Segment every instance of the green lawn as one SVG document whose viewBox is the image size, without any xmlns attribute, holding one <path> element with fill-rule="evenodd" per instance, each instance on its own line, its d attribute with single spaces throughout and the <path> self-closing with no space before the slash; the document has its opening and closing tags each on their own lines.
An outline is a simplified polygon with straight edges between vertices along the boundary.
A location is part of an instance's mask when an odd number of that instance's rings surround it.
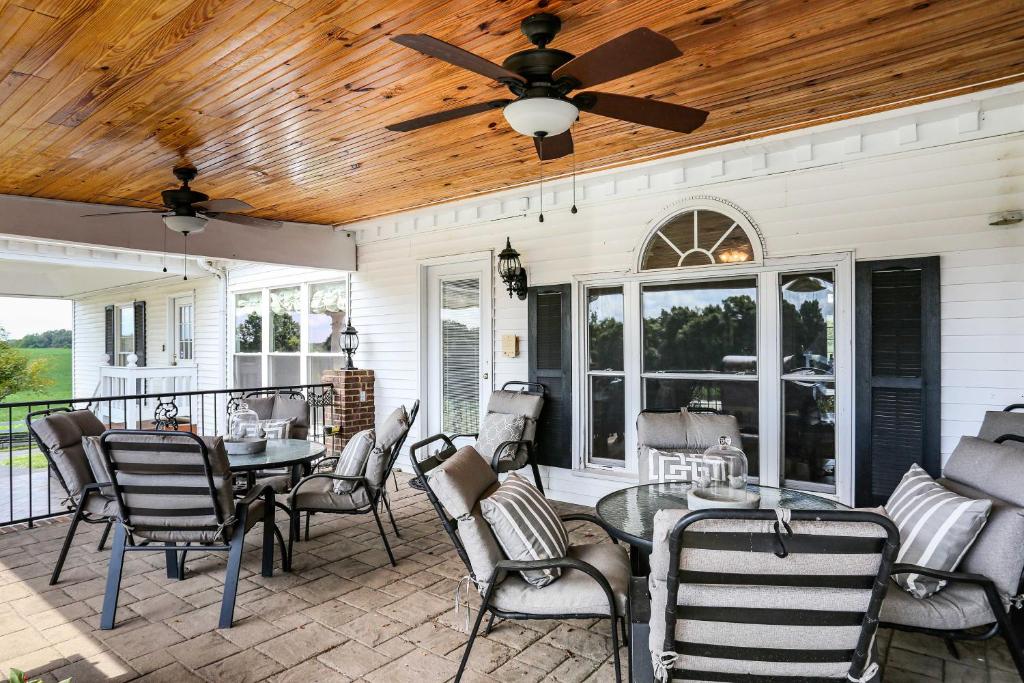
<svg viewBox="0 0 1024 683">
<path fill-rule="evenodd" d="M 4 399 L 3 403 L 11 403 L 27 401 L 55 400 L 71 398 L 72 379 L 71 372 L 71 349 L 61 348 L 32 348 L 18 350 L 35 359 L 40 358 L 48 360 L 47 374 L 54 382 L 47 391 L 34 393 L 24 392 L 14 394 Z M 25 431 L 24 418 L 28 411 L 28 408 L 0 408 L 0 431 Z M 16 451 L 14 455 L 14 466 L 28 466 L 27 452 L 20 453 Z M 33 453 L 32 464 L 34 468 L 46 467 L 45 459 L 41 454 Z M 0 465 L 8 465 L 8 453 L 6 449 L 0 455 Z"/>
</svg>

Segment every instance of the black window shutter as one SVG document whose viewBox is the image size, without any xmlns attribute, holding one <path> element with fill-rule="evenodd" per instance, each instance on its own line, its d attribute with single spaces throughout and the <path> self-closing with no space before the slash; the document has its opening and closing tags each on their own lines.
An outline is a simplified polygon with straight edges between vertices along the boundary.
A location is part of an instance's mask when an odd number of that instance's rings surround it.
<svg viewBox="0 0 1024 683">
<path fill-rule="evenodd" d="M 112 365 L 116 365 L 117 361 L 114 355 L 115 314 L 115 308 L 112 304 L 105 307 L 105 325 L 104 332 L 105 336 L 104 347 L 105 353 L 108 357 L 108 362 Z"/>
<path fill-rule="evenodd" d="M 133 303 L 134 311 L 134 338 L 135 346 L 134 351 L 138 358 L 137 362 L 137 366 L 142 367 L 146 366 L 146 301 L 136 301 Z"/>
<path fill-rule="evenodd" d="M 571 289 L 569 284 L 542 287 L 531 287 L 528 291 L 528 345 L 529 381 L 543 384 L 547 389 L 545 408 L 538 426 L 538 463 L 563 468 L 572 468 L 571 440 L 572 430 L 571 316 Z"/>
<path fill-rule="evenodd" d="M 912 464 L 917 463 L 935 477 L 940 474 L 940 290 L 939 257 L 857 262 L 856 269 L 857 348 L 856 353 L 856 505 L 872 506 L 884 503 Z"/>
</svg>

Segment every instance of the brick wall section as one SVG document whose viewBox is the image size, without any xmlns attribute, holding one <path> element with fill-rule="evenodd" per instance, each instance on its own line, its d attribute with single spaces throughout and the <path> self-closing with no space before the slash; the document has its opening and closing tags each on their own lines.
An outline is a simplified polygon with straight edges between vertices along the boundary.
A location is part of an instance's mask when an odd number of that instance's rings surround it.
<svg viewBox="0 0 1024 683">
<path fill-rule="evenodd" d="M 322 382 L 331 384 L 335 390 L 333 404 L 325 408 L 325 416 L 326 424 L 340 427 L 340 432 L 335 438 L 328 438 L 329 451 L 339 452 L 353 435 L 360 431 L 373 427 L 375 419 L 374 384 L 375 378 L 373 370 L 359 369 L 355 370 L 334 369 L 323 372 Z"/>
</svg>

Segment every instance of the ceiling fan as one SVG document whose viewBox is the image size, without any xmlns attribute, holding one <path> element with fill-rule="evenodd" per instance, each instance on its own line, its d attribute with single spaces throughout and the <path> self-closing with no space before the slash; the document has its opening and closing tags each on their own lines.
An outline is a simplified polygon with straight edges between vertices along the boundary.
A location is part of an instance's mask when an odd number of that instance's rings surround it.
<svg viewBox="0 0 1024 683">
<path fill-rule="evenodd" d="M 124 211 L 82 215 L 84 217 L 127 215 L 141 213 L 154 213 L 163 214 L 163 222 L 167 228 L 184 235 L 195 234 L 203 231 L 208 220 L 213 219 L 255 228 L 276 229 L 283 225 L 282 221 L 269 220 L 237 213 L 251 210 L 255 208 L 243 201 L 232 198 L 211 200 L 206 194 L 191 189 L 189 182 L 195 179 L 199 171 L 193 166 L 181 166 L 173 168 L 173 174 L 183 184 L 177 189 L 165 190 L 161 192 L 162 204 L 145 200 L 133 199 L 128 200 L 146 204 L 150 204 L 158 208 L 135 211 Z"/>
<path fill-rule="evenodd" d="M 495 80 L 509 88 L 515 98 L 482 102 L 422 116 L 386 126 L 388 130 L 405 132 L 500 108 L 507 122 L 519 133 L 533 137 L 540 160 L 557 159 L 573 152 L 570 129 L 581 111 L 681 133 L 689 133 L 700 127 L 709 115 L 707 111 L 651 99 L 586 90 L 570 96 L 572 91 L 595 86 L 679 57 L 683 54 L 670 39 L 648 28 L 638 28 L 609 41 L 577 57 L 570 53 L 547 47 L 561 28 L 561 20 L 555 15 L 540 12 L 521 21 L 521 30 L 536 47 L 512 54 L 500 65 L 458 47 L 425 34 L 404 34 L 391 38 L 394 42 Z"/>
</svg>

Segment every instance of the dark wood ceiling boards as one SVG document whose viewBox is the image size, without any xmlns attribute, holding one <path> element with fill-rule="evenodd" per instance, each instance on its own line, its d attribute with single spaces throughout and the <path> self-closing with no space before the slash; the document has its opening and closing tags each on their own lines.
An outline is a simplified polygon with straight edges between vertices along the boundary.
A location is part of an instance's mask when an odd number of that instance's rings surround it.
<svg viewBox="0 0 1024 683">
<path fill-rule="evenodd" d="M 341 223 L 533 181 L 539 171 L 532 141 L 511 131 L 497 110 L 411 133 L 386 132 L 383 125 L 443 109 L 506 96 L 503 86 L 391 43 L 389 35 L 426 32 L 500 63 L 507 54 L 529 47 L 517 26 L 522 18 L 541 9 L 559 14 L 565 24 L 552 46 L 578 54 L 630 29 L 646 25 L 673 38 L 684 52 L 683 58 L 601 86 L 607 92 L 654 97 L 711 111 L 707 124 L 692 135 L 675 134 L 584 114 L 574 130 L 579 170 L 606 167 L 818 123 L 1024 79 L 1024 3 L 1019 0 L 533 0 L 427 2 L 405 0 L 0 0 L 0 193 L 125 204 L 113 197 L 152 199 L 175 182 L 169 169 L 183 159 L 200 167 L 194 187 L 215 197 L 236 196 L 259 208 L 253 216 L 322 223 Z M 565 174 L 573 162 L 567 158 L 545 162 L 545 175 Z"/>
</svg>

